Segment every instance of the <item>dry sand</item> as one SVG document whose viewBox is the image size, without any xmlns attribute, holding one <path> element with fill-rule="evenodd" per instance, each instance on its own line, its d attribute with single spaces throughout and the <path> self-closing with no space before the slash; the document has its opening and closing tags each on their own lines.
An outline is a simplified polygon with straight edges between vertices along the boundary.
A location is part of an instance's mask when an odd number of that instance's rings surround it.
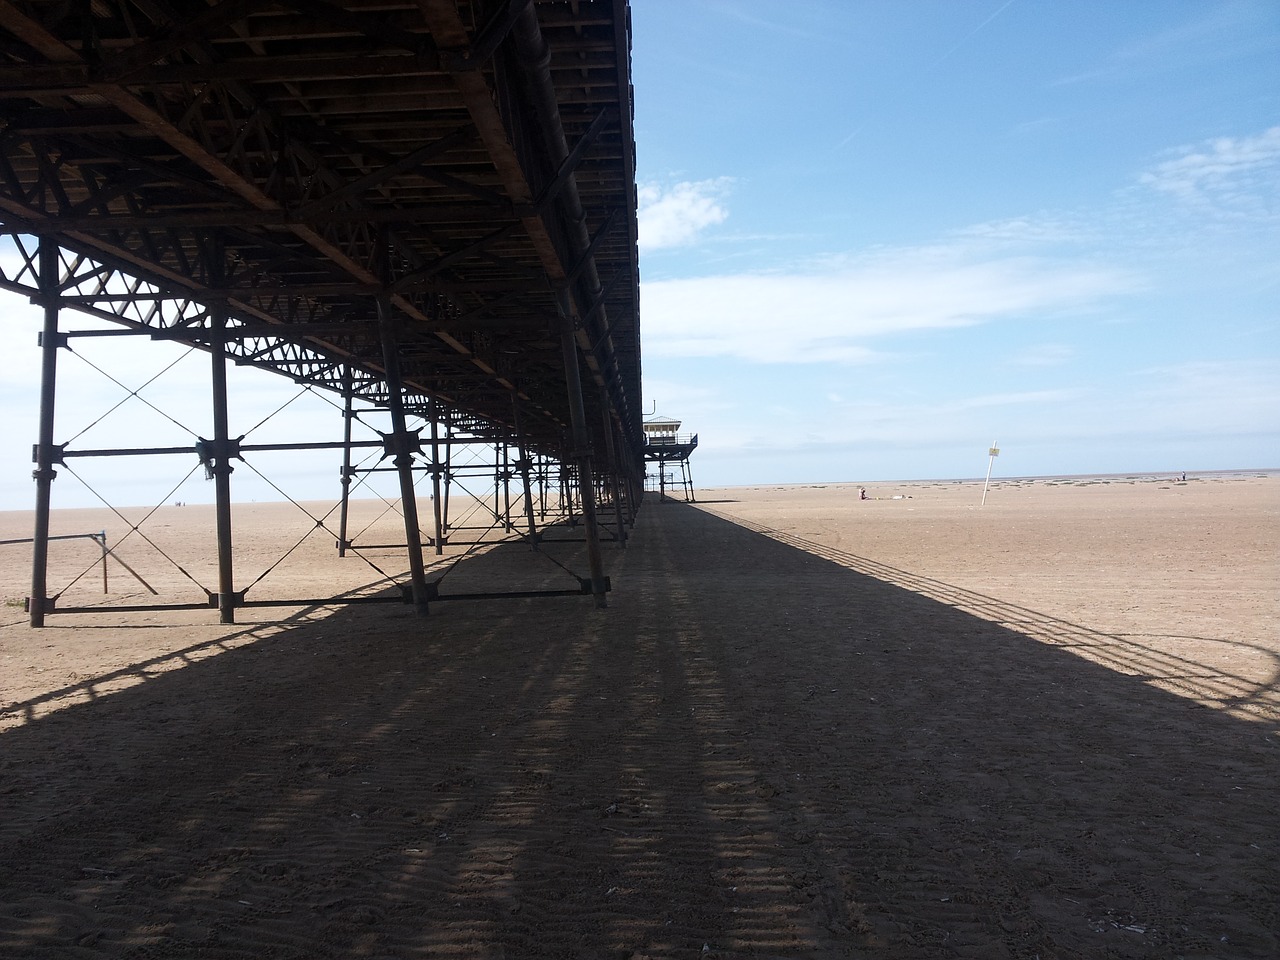
<svg viewBox="0 0 1280 960">
<path fill-rule="evenodd" d="M 9 604 L 0 638 L 0 957 L 209 957 L 1276 957 L 1280 952 L 1280 643 L 1280 476 L 1000 483 L 980 509 L 981 484 L 872 485 L 864 502 L 849 485 L 699 491 L 700 506 L 648 503 L 626 551 L 605 547 L 614 590 L 603 613 L 584 598 L 436 603 L 425 620 L 401 606 L 249 608 L 228 628 L 210 610 L 56 615 L 38 632 Z M 293 507 L 239 507 L 238 585 L 247 585 L 301 538 L 303 542 L 248 595 L 305 598 L 387 586 L 360 558 L 336 559 L 331 537 Z M 141 528 L 185 570 L 182 574 L 133 534 L 118 551 L 166 601 L 198 602 L 214 579 L 208 507 L 165 507 Z M 517 543 L 460 561 L 445 580 L 447 591 L 573 586 L 571 575 Z M 91 541 L 57 542 L 50 581 L 65 604 L 144 602 L 152 596 L 114 562 L 105 599 Z M 116 545 L 129 525 L 92 511 L 61 511 L 57 532 L 107 531 Z M 7 603 L 26 593 L 26 548 L 6 546 L 0 580 Z M 580 544 L 552 543 L 544 551 L 575 573 L 586 573 Z M 30 515 L 3 514 L 0 538 L 29 536 Z M 367 558 L 402 579 L 400 553 L 370 547 Z M 361 542 L 395 539 L 395 514 L 381 518 Z M 362 503 L 356 530 L 383 508 Z"/>
</svg>

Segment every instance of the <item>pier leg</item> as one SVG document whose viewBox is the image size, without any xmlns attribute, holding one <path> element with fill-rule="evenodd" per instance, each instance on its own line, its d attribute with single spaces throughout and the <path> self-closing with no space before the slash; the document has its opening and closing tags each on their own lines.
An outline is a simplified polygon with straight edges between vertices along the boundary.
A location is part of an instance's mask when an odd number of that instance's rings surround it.
<svg viewBox="0 0 1280 960">
<path fill-rule="evenodd" d="M 512 532 L 510 482 L 511 473 L 510 468 L 509 443 L 505 439 L 502 443 L 502 458 L 501 463 L 503 496 L 504 528 L 507 533 Z"/>
<path fill-rule="evenodd" d="M 230 478 L 233 469 L 230 463 L 230 444 L 228 420 L 225 341 L 227 316 L 225 309 L 218 307 L 212 312 L 213 334 L 210 346 L 212 362 L 212 389 L 214 434 L 213 455 L 210 460 L 215 482 L 215 501 L 219 578 L 218 606 L 220 623 L 231 624 L 235 622 L 235 606 Z"/>
<path fill-rule="evenodd" d="M 619 467 L 614 435 L 613 422 L 610 412 L 610 404 L 607 390 L 601 387 L 601 399 L 604 421 L 604 429 L 610 481 L 620 548 L 625 549 L 628 535 L 623 512 L 623 505 L 619 481 Z"/>
<path fill-rule="evenodd" d="M 450 505 L 450 496 L 452 481 L 452 455 L 454 447 L 452 442 L 454 435 L 447 411 L 445 417 L 445 461 L 443 498 L 442 531 L 447 537 L 450 527 L 449 511 Z"/>
<path fill-rule="evenodd" d="M 421 616 L 428 613 L 428 596 L 413 476 L 413 460 L 404 410 L 399 362 L 399 348 L 389 296 L 380 294 L 376 299 L 384 361 L 384 371 L 388 389 L 388 404 L 391 416 L 396 454 L 394 461 L 398 472 L 409 562 L 414 606 Z"/>
<path fill-rule="evenodd" d="M 345 365 L 343 383 L 344 405 L 343 414 L 344 420 L 343 457 L 341 477 L 341 498 L 339 527 L 338 554 L 340 558 L 345 557 L 348 546 L 349 497 L 352 478 L 351 450 L 353 410 L 353 368 L 349 363 Z"/>
<path fill-rule="evenodd" d="M 639 506 L 640 500 L 643 495 L 643 470 L 642 466 L 638 475 L 640 479 L 637 481 L 636 465 L 628 454 L 628 474 L 625 479 L 624 488 L 627 502 L 630 526 L 634 526 Z"/>
<path fill-rule="evenodd" d="M 561 293 L 562 331 L 561 336 L 573 436 L 574 455 L 578 465 L 578 485 L 581 497 L 581 507 L 585 530 L 592 591 L 597 608 L 606 608 L 607 602 L 603 564 L 599 539 L 593 487 L 590 441 L 587 430 L 578 354 L 568 293 Z"/>
<path fill-rule="evenodd" d="M 531 485 L 530 470 L 531 462 L 523 437 L 518 403 L 515 394 L 512 394 L 513 420 L 519 452 L 518 462 L 521 474 L 525 513 L 531 545 L 534 550 L 538 549 L 537 529 L 534 517 L 533 495 Z"/>
<path fill-rule="evenodd" d="M 434 553 L 438 556 L 443 555 L 444 532 L 443 507 L 441 499 L 441 477 L 442 467 L 440 457 L 439 428 L 437 402 L 434 396 L 431 401 L 431 416 L 430 425 L 434 531 Z"/>
<path fill-rule="evenodd" d="M 545 521 L 547 513 L 547 506 L 549 482 L 549 475 L 550 465 L 548 459 L 545 455 L 540 455 L 539 478 L 539 519 Z"/>
<path fill-rule="evenodd" d="M 495 441 L 493 449 L 494 463 L 494 501 L 493 510 L 495 525 L 502 521 L 501 503 L 502 477 L 501 443 Z"/>
<path fill-rule="evenodd" d="M 560 512 L 566 515 L 569 527 L 576 527 L 577 521 L 571 483 L 571 470 L 567 459 L 571 454 L 566 450 L 559 465 L 559 488 Z"/>
<path fill-rule="evenodd" d="M 44 627 L 47 604 L 47 570 L 52 481 L 55 477 L 54 417 L 56 390 L 57 350 L 59 346 L 59 247 L 51 237 L 42 237 L 39 248 L 39 286 L 43 300 L 44 320 L 40 339 L 41 355 L 41 385 L 38 440 L 34 453 L 36 467 L 32 474 L 37 484 L 33 540 L 32 585 L 29 601 L 29 622 L 32 627 Z"/>
</svg>

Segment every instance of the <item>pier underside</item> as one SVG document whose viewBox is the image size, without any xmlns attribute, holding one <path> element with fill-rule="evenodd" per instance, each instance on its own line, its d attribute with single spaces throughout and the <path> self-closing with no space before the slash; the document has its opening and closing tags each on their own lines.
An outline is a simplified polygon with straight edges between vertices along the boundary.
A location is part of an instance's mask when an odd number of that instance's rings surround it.
<svg viewBox="0 0 1280 960">
<path fill-rule="evenodd" d="M 627 3 L 621 2 L 283 0 L 279 2 L 99 0 L 84 4 L 0 1 L 0 285 L 44 306 L 42 414 L 35 458 L 37 497 L 31 623 L 57 610 L 43 574 L 54 476 L 75 457 L 190 455 L 217 482 L 218 587 L 205 592 L 226 623 L 244 598 L 234 573 L 230 511 L 233 466 L 256 453 L 227 418 L 227 364 L 254 366 L 331 395 L 346 411 L 347 431 L 331 445 L 342 452 L 342 512 L 353 478 L 351 420 L 381 418 L 375 440 L 399 477 L 408 566 L 406 593 L 422 611 L 434 594 L 423 567 L 422 546 L 443 546 L 453 446 L 490 449 L 499 484 L 509 484 L 501 526 L 537 542 L 537 478 L 552 476 L 566 517 L 580 522 L 591 559 L 584 579 L 601 606 L 605 591 L 596 504 L 606 501 L 620 543 L 643 488 L 635 182 Z M 78 450 L 55 433 L 59 354 L 81 337 L 111 335 L 177 342 L 209 353 L 211 430 L 184 449 L 143 446 Z M 415 482 L 430 474 L 435 517 L 419 522 Z M 68 330 L 58 321 L 66 309 L 107 322 L 97 328 Z"/>
</svg>

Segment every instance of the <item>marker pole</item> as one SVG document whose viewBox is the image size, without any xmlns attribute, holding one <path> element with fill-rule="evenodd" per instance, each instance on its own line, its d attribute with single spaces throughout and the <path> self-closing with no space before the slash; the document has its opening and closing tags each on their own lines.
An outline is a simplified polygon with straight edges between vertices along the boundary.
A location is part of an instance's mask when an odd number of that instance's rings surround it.
<svg viewBox="0 0 1280 960">
<path fill-rule="evenodd" d="M 995 440 L 989 450 L 989 464 L 983 491 L 981 505 L 984 507 L 987 496 L 994 460 L 999 454 L 999 448 Z"/>
</svg>

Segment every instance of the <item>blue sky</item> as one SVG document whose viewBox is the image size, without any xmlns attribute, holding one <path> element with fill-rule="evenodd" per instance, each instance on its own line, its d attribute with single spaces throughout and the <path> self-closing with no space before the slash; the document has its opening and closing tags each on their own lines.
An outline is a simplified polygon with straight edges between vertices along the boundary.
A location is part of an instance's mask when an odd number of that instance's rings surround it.
<svg viewBox="0 0 1280 960">
<path fill-rule="evenodd" d="M 718 2 L 639 0 L 633 7 L 646 410 L 681 419 L 702 441 L 692 466 L 699 485 L 981 476 L 992 440 L 1003 448 L 996 475 L 1280 467 L 1280 5 L 1271 0 L 1123 2 L 1023 0 Z M 35 437 L 39 312 L 15 297 L 0 294 L 0 329 L 15 358 L 0 370 L 1 509 L 29 509 L 34 495 L 27 452 Z M 241 431 L 281 404 L 294 401 L 253 439 L 334 439 L 342 428 L 333 406 L 276 378 L 235 370 L 233 419 Z M 181 354 L 159 343 L 137 348 L 97 342 L 62 360 L 62 389 L 94 394 L 82 407 L 105 410 L 126 394 L 82 362 L 91 359 L 135 389 Z M 190 435 L 132 399 L 86 435 L 85 443 L 187 443 Z M 194 353 L 142 393 L 207 436 L 207 413 L 184 392 L 189 381 L 207 382 L 207 357 Z M 257 465 L 294 496 L 336 496 L 337 463 L 294 457 Z M 138 466 L 97 464 L 94 480 L 113 500 L 138 491 Z M 156 463 L 156 490 L 133 499 L 157 502 L 190 465 Z M 55 506 L 89 505 L 95 500 L 70 477 L 55 483 Z M 241 500 L 279 496 L 243 469 L 234 478 Z M 57 424 L 60 442 L 86 426 L 65 402 Z M 198 474 L 174 496 L 194 501 L 212 499 Z"/>
<path fill-rule="evenodd" d="M 1280 7 L 1273 2 L 1181 3 L 922 2 L 914 2 L 638 3 L 633 8 L 641 218 L 646 403 L 701 435 L 693 470 L 699 484 L 980 476 L 991 440 L 1000 440 L 1005 475 L 1280 466 Z"/>
</svg>

